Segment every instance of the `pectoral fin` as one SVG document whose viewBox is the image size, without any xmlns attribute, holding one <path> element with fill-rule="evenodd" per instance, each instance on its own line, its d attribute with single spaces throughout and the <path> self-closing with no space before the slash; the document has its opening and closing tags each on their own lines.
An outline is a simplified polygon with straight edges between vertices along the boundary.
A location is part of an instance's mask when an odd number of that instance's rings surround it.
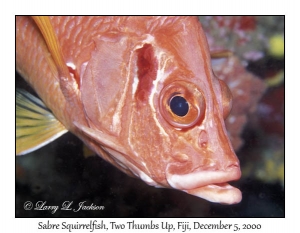
<svg viewBox="0 0 300 233">
<path fill-rule="evenodd" d="M 23 155 L 31 152 L 51 142 L 63 134 L 67 132 L 66 128 L 57 120 L 46 106 L 37 98 L 23 90 L 17 88 L 16 95 L 16 155 Z"/>
</svg>

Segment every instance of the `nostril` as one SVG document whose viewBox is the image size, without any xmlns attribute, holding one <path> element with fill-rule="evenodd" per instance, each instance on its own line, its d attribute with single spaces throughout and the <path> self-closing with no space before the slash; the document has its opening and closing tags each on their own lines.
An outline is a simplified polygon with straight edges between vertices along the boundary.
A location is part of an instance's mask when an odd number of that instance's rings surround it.
<svg viewBox="0 0 300 233">
<path fill-rule="evenodd" d="M 238 161 L 234 161 L 234 162 L 229 163 L 226 168 L 226 170 L 228 170 L 237 168 L 241 167 L 239 166 L 239 162 Z"/>
<path fill-rule="evenodd" d="M 207 148 L 208 142 L 208 136 L 206 131 L 205 130 L 201 130 L 201 132 L 200 132 L 198 141 L 200 148 Z"/>
</svg>

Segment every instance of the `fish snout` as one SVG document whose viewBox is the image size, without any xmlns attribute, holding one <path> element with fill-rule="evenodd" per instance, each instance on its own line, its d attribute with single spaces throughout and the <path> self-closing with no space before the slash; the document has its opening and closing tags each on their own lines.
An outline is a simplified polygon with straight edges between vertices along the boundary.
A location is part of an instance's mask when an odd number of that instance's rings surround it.
<svg viewBox="0 0 300 233">
<path fill-rule="evenodd" d="M 234 151 L 229 147 L 225 148 L 220 147 L 214 151 L 213 151 L 206 147 L 204 150 L 200 150 L 186 147 L 187 148 L 181 148 L 181 152 L 176 152 L 171 155 L 172 160 L 168 162 L 166 169 L 167 174 L 180 175 L 191 173 L 198 171 L 209 172 L 207 171 L 214 172 L 220 172 L 229 173 L 232 171 L 240 171 L 240 164 L 238 159 Z"/>
<path fill-rule="evenodd" d="M 242 199 L 242 195 L 239 189 L 235 188 L 226 182 L 237 180 L 241 177 L 241 172 L 238 160 L 236 159 L 231 159 L 225 162 L 216 161 L 215 159 L 211 158 L 201 159 L 202 163 L 197 166 L 193 162 L 192 157 L 185 154 L 179 154 L 181 155 L 171 156 L 178 159 L 176 161 L 168 164 L 166 168 L 166 177 L 167 181 L 172 188 L 181 190 L 193 195 L 203 198 L 212 202 L 217 202 L 227 204 L 239 203 Z"/>
</svg>

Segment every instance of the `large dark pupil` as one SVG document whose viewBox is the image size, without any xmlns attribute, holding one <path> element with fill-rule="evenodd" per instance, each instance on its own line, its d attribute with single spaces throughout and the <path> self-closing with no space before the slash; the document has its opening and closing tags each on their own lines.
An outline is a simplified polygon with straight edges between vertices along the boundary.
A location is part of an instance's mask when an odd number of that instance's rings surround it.
<svg viewBox="0 0 300 233">
<path fill-rule="evenodd" d="M 176 96 L 172 98 L 170 102 L 170 107 L 173 113 L 181 117 L 186 115 L 187 114 L 189 109 L 189 105 L 185 98 L 184 98 L 180 96 Z"/>
</svg>

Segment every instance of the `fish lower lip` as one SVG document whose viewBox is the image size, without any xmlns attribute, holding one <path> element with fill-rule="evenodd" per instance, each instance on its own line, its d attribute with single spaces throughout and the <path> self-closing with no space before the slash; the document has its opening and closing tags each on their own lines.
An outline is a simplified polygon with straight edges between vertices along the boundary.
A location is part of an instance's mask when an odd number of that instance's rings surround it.
<svg viewBox="0 0 300 233">
<path fill-rule="evenodd" d="M 215 184 L 204 186 L 202 187 L 189 190 L 182 190 L 190 194 L 207 200 L 211 202 L 213 202 L 225 204 L 235 204 L 239 203 L 242 199 L 242 195 L 240 190 L 232 186 L 227 183 L 224 183 L 220 184 Z"/>
</svg>

